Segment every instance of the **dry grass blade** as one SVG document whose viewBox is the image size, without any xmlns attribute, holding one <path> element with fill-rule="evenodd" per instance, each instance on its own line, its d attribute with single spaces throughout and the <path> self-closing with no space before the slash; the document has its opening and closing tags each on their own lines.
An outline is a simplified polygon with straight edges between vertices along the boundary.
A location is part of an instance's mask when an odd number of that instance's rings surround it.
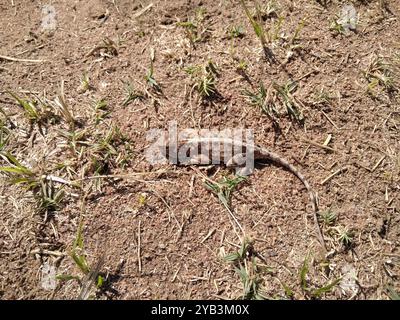
<svg viewBox="0 0 400 320">
<path fill-rule="evenodd" d="M 55 102 L 59 108 L 62 115 L 69 125 L 71 131 L 74 131 L 75 127 L 75 120 L 65 100 L 64 89 L 64 80 L 61 80 L 60 92 Z"/>
<path fill-rule="evenodd" d="M 1 55 L 0 56 L 0 60 L 6 60 L 16 62 L 36 63 L 41 63 L 46 61 L 48 60 L 38 59 L 25 59 L 12 57 Z"/>
<path fill-rule="evenodd" d="M 241 176 L 235 177 L 231 179 L 231 178 L 224 177 L 223 182 L 216 182 L 210 179 L 203 174 L 198 170 L 196 170 L 204 179 L 206 187 L 210 190 L 215 194 L 226 209 L 231 218 L 235 223 L 233 226 L 237 225 L 239 229 L 245 237 L 245 232 L 232 210 L 230 203 L 233 190 L 243 181 L 247 179 Z"/>
<path fill-rule="evenodd" d="M 330 175 L 320 182 L 321 185 L 323 185 L 330 181 L 333 178 L 343 172 L 347 171 L 348 169 L 348 167 L 344 167 L 342 168 L 341 168 L 336 171 Z"/>
<path fill-rule="evenodd" d="M 255 20 L 250 12 L 250 11 L 244 1 L 245 0 L 240 0 L 240 3 L 243 9 L 257 36 L 260 40 L 263 47 L 264 48 L 266 48 L 267 44 L 263 27 L 260 22 Z M 261 20 L 259 16 L 258 5 L 256 5 L 256 9 L 258 17 L 258 20 Z"/>
<path fill-rule="evenodd" d="M 80 293 L 78 297 L 78 300 L 87 300 L 89 297 L 90 293 L 90 289 L 91 289 L 93 285 L 97 285 L 99 280 L 99 275 L 100 271 L 104 264 L 105 258 L 103 253 L 97 261 L 94 268 L 89 271 L 86 275 L 81 281 L 82 285 Z"/>
<path fill-rule="evenodd" d="M 153 7 L 153 5 L 155 4 L 151 3 L 145 7 L 141 10 L 133 15 L 134 20 L 135 18 L 139 18 L 141 16 Z"/>
</svg>

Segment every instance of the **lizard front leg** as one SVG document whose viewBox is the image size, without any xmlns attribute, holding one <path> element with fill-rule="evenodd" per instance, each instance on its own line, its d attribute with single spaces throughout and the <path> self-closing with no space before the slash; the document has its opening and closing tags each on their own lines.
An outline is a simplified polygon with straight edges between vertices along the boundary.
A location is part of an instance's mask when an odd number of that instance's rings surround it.
<svg viewBox="0 0 400 320">
<path fill-rule="evenodd" d="M 226 162 L 226 166 L 229 168 L 235 168 L 236 170 L 236 174 L 241 176 L 245 176 L 250 175 L 253 171 L 254 170 L 250 167 L 246 166 L 246 162 L 247 158 L 245 153 L 238 153 L 231 158 Z"/>
<path fill-rule="evenodd" d="M 211 163 L 210 159 L 207 155 L 203 154 L 200 154 L 192 156 L 186 164 L 191 165 L 207 165 Z"/>
</svg>

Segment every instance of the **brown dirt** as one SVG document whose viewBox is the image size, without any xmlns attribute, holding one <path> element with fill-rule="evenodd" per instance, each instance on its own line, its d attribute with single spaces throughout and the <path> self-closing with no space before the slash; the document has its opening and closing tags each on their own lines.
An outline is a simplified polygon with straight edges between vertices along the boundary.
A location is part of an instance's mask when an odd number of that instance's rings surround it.
<svg viewBox="0 0 400 320">
<path fill-rule="evenodd" d="M 205 186 L 197 172 L 187 168 L 149 165 L 142 154 L 147 146 L 146 133 L 150 128 L 166 128 L 169 121 L 176 120 L 181 128 L 196 127 L 221 129 L 242 127 L 253 129 L 256 143 L 273 150 L 295 164 L 317 191 L 321 211 L 331 210 L 337 217 L 332 226 L 324 226 L 323 230 L 330 253 L 326 259 L 321 258 L 307 195 L 302 185 L 290 173 L 272 165 L 259 169 L 233 193 L 232 208 L 259 256 L 256 260 L 261 267 L 261 293 L 268 298 L 285 298 L 285 285 L 291 289 L 295 299 L 311 298 L 301 286 L 300 273 L 304 260 L 309 256 L 308 286 L 318 287 L 353 273 L 353 287 L 346 290 L 344 280 L 321 298 L 328 299 L 389 299 L 388 286 L 400 293 L 400 212 L 400 120 L 398 71 L 400 67 L 400 7 L 397 0 L 385 0 L 386 9 L 380 10 L 379 1 L 353 1 L 360 19 L 357 31 L 343 36 L 328 29 L 344 2 L 332 0 L 325 8 L 315 1 L 278 1 L 278 13 L 285 18 L 281 30 L 289 39 L 277 41 L 271 46 L 277 61 L 271 64 L 262 53 L 260 44 L 238 1 L 160 1 L 138 16 L 150 2 L 122 0 L 52 1 L 57 14 L 56 30 L 41 30 L 42 1 L 16 2 L 1 0 L 0 5 L 1 55 L 22 59 L 45 59 L 40 63 L 0 60 L 0 106 L 8 116 L 3 127 L 12 134 L 2 153 L 9 152 L 33 171 L 74 180 L 95 174 L 89 149 L 105 136 L 112 126 L 118 126 L 125 138 L 114 139 L 113 145 L 119 155 L 112 155 L 102 173 L 107 174 L 149 173 L 140 177 L 84 180 L 79 188 L 64 186 L 66 194 L 59 208 L 46 221 L 37 208 L 36 191 L 10 184 L 5 173 L 1 181 L 0 248 L 0 299 L 67 299 L 77 297 L 81 288 L 77 281 L 57 282 L 57 289 L 49 290 L 42 287 L 42 268 L 46 265 L 54 266 L 59 274 L 82 275 L 69 255 L 81 217 L 84 217 L 84 252 L 91 266 L 104 254 L 105 261 L 101 271 L 107 282 L 95 295 L 100 299 L 194 299 L 241 298 L 243 286 L 234 267 L 223 260 L 223 254 L 237 250 L 240 244 L 223 206 Z M 69 129 L 65 119 L 30 125 L 23 111 L 5 90 L 10 90 L 22 97 L 34 98 L 29 91 L 52 102 L 57 97 L 62 79 L 67 103 L 75 118 L 77 131 L 86 129 L 79 155 L 71 151 L 60 131 Z M 243 90 L 255 91 L 261 81 L 267 89 L 273 81 L 282 84 L 290 79 L 299 80 L 294 96 L 301 104 L 305 118 L 303 126 L 285 116 L 279 118 L 280 134 L 275 130 L 270 119 L 243 97 Z M 191 92 L 193 82 L 184 68 L 205 63 L 210 59 L 217 65 L 219 71 L 216 86 L 221 97 L 202 102 L 195 91 Z M 378 84 L 373 94 L 367 92 L 366 70 L 376 55 L 390 62 L 395 89 L 390 91 Z M 201 41 L 191 44 L 184 28 L 175 22 L 196 18 L 200 8 L 205 9 L 199 29 L 208 28 Z M 235 55 L 247 63 L 246 78 L 236 70 L 237 62 L 232 59 L 228 27 L 243 25 L 245 35 L 234 42 Z M 144 79 L 149 66 L 152 49 L 155 55 L 154 77 L 162 88 L 162 95 L 149 87 Z M 136 89 L 147 93 L 145 98 L 123 106 L 127 80 Z M 295 43 L 300 45 L 284 66 L 289 42 L 302 18 L 306 22 Z M 108 103 L 108 115 L 96 122 L 92 105 L 102 98 Z M 346 247 L 339 241 L 336 229 L 345 227 L 353 234 L 352 246 Z M 117 53 L 104 49 L 89 52 L 108 38 L 114 42 Z M 83 91 L 79 84 L 85 71 L 90 78 L 90 88 Z M 332 97 L 326 102 L 317 101 L 316 94 L 323 89 Z M 323 144 L 329 133 L 331 152 L 308 142 Z M 339 169 L 348 168 L 322 185 L 321 181 Z M 266 27 L 277 21 L 270 16 L 265 22 Z M 226 170 L 220 170 L 212 178 L 218 180 Z M 166 168 L 163 174 L 151 173 Z M 3 155 L 1 165 L 7 165 Z"/>
</svg>

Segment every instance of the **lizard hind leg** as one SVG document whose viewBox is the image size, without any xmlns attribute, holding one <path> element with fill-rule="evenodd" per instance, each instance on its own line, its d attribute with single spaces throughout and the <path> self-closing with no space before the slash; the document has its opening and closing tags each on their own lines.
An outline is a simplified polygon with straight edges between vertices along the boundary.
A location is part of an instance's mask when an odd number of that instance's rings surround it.
<svg viewBox="0 0 400 320">
<path fill-rule="evenodd" d="M 226 162 L 226 166 L 229 168 L 236 167 L 240 167 L 246 164 L 246 159 L 245 154 L 241 153 L 237 154 L 232 157 Z"/>
<path fill-rule="evenodd" d="M 246 176 L 251 175 L 253 172 L 254 171 L 253 168 L 247 167 L 236 167 L 236 175 L 243 176 L 243 177 Z"/>
<path fill-rule="evenodd" d="M 235 155 L 226 162 L 226 166 L 229 168 L 235 168 L 236 170 L 236 174 L 241 176 L 245 176 L 249 175 L 253 173 L 253 168 L 248 166 L 246 166 L 246 154 L 242 153 L 240 153 Z"/>
<path fill-rule="evenodd" d="M 198 154 L 190 158 L 189 162 L 187 163 L 190 165 L 207 165 L 211 163 L 210 160 L 210 158 L 206 155 L 202 154 Z"/>
</svg>

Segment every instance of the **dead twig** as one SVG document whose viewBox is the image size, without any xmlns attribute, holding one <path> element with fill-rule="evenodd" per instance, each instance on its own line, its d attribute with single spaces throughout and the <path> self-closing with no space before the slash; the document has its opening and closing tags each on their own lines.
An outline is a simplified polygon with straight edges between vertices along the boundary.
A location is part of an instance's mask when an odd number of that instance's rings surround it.
<svg viewBox="0 0 400 320">
<path fill-rule="evenodd" d="M 20 62 L 37 63 L 41 63 L 46 61 L 48 60 L 40 59 L 25 59 L 12 57 L 1 55 L 0 56 L 0 60 L 4 60 L 16 62 Z"/>
<path fill-rule="evenodd" d="M 203 243 L 215 233 L 216 229 L 214 228 L 212 229 L 208 232 L 208 234 L 199 242 L 202 243 Z"/>
<path fill-rule="evenodd" d="M 324 185 L 325 184 L 337 175 L 347 170 L 348 168 L 349 167 L 344 167 L 340 169 L 339 169 L 330 175 L 322 181 L 321 180 L 321 185 Z"/>
<path fill-rule="evenodd" d="M 89 176 L 77 179 L 69 182 L 73 183 L 81 181 L 97 179 L 108 179 L 112 178 L 127 179 L 133 178 L 141 176 L 151 175 L 154 174 L 159 175 L 167 173 L 176 173 L 176 171 L 160 170 L 156 171 L 148 172 L 139 172 L 123 174 L 100 175 L 90 176 Z"/>
<path fill-rule="evenodd" d="M 53 255 L 51 256 L 62 257 L 68 255 L 64 253 L 59 251 L 54 251 L 43 249 L 35 249 L 30 252 L 32 254 Z"/>
<path fill-rule="evenodd" d="M 149 4 L 149 5 L 144 8 L 134 15 L 133 16 L 134 19 L 139 17 L 145 13 L 150 9 L 152 8 L 154 4 L 152 3 Z"/>
<path fill-rule="evenodd" d="M 302 140 L 303 142 L 314 146 L 317 147 L 330 151 L 334 152 L 338 152 L 339 151 L 335 149 L 326 145 L 322 144 L 320 144 L 312 140 L 307 140 L 303 138 L 300 138 L 301 142 Z"/>
<path fill-rule="evenodd" d="M 339 128 L 327 114 L 323 111 L 321 111 L 321 112 L 332 125 L 338 130 L 340 130 Z"/>
<path fill-rule="evenodd" d="M 141 220 L 139 220 L 138 225 L 138 246 L 137 251 L 138 261 L 138 265 L 139 273 L 143 272 L 142 271 L 141 253 Z"/>
<path fill-rule="evenodd" d="M 381 157 L 374 166 L 373 168 L 369 170 L 371 173 L 375 171 L 383 161 L 386 157 L 386 155 L 385 155 Z"/>
</svg>

